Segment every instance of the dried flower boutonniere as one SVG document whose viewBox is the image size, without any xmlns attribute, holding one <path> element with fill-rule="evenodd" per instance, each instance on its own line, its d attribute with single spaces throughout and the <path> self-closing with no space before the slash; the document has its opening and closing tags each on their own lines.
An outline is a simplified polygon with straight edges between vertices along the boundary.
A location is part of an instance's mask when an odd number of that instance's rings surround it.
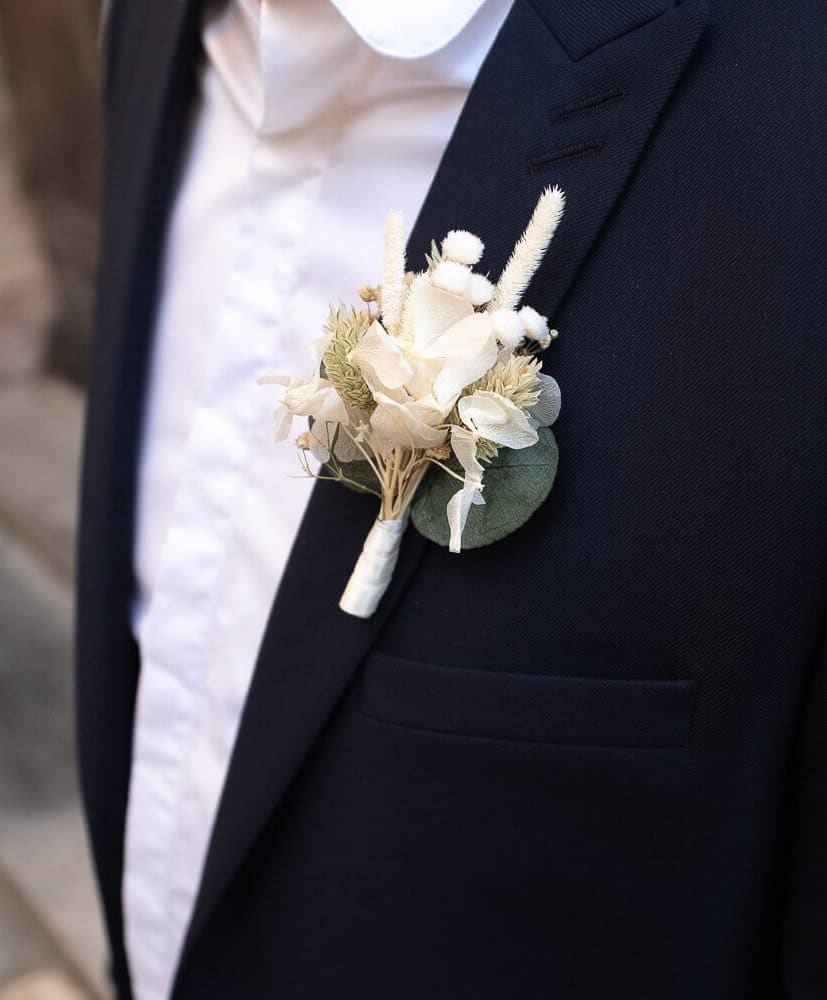
<svg viewBox="0 0 827 1000">
<path fill-rule="evenodd" d="M 496 542 L 521 526 L 546 499 L 556 474 L 557 448 L 550 428 L 560 409 L 560 391 L 554 379 L 542 372 L 538 356 L 556 335 L 542 315 L 520 301 L 548 246 L 565 206 L 561 190 L 546 188 L 496 285 L 472 269 L 483 253 L 483 242 L 470 232 L 452 230 L 432 253 L 423 272 L 406 273 L 402 218 L 398 212 L 387 217 L 382 285 L 359 289 L 363 307 L 331 309 L 323 338 L 315 346 L 316 371 L 311 375 L 269 375 L 258 380 L 286 388 L 274 420 L 277 441 L 288 437 L 293 416 L 310 417 L 310 428 L 296 439 L 307 473 L 314 476 L 307 457 L 310 452 L 324 466 L 317 474 L 379 497 L 379 512 L 339 604 L 343 611 L 361 617 L 371 617 L 390 581 L 408 520 L 427 538 L 454 551 Z"/>
</svg>

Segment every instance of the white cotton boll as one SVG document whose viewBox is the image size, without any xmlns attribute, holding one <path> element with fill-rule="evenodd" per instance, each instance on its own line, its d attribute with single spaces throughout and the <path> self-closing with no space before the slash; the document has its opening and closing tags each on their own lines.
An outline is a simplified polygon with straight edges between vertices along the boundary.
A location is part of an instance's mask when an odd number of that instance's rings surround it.
<svg viewBox="0 0 827 1000">
<path fill-rule="evenodd" d="M 473 306 L 481 306 L 487 304 L 492 298 L 494 291 L 494 286 L 484 275 L 471 273 L 470 284 L 469 297 Z"/>
<path fill-rule="evenodd" d="M 521 318 L 515 311 L 507 309 L 498 309 L 491 313 L 493 332 L 500 343 L 511 350 L 515 350 L 524 337 L 524 327 Z"/>
<path fill-rule="evenodd" d="M 467 265 L 475 265 L 480 259 L 484 249 L 484 244 L 476 235 L 464 230 L 453 230 L 447 234 L 442 243 L 442 254 L 445 259 Z"/>
<path fill-rule="evenodd" d="M 452 294 L 466 298 L 469 296 L 471 281 L 471 270 L 465 265 L 454 261 L 444 260 L 435 267 L 432 273 L 432 281 L 435 286 Z"/>
<path fill-rule="evenodd" d="M 546 318 L 541 315 L 530 306 L 524 306 L 519 311 L 519 316 L 523 324 L 526 337 L 531 340 L 540 341 L 544 339 L 548 334 L 548 327 Z"/>
</svg>

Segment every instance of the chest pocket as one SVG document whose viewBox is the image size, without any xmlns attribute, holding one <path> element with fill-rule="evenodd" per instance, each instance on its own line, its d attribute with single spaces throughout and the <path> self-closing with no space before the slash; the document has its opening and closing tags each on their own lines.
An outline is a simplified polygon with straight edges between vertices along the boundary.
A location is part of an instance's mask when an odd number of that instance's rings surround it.
<svg viewBox="0 0 827 1000">
<path fill-rule="evenodd" d="M 688 746 L 697 685 L 692 679 L 649 680 L 588 678 L 499 672 L 431 665 L 374 652 L 369 656 L 364 670 L 359 704 L 362 714 L 375 721 L 410 729 L 468 737 L 520 742 L 629 748 L 678 748 Z"/>
</svg>

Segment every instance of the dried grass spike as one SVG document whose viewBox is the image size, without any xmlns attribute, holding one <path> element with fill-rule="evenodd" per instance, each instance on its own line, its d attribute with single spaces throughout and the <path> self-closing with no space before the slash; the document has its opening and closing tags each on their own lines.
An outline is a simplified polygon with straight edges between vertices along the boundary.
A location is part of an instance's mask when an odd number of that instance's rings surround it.
<svg viewBox="0 0 827 1000">
<path fill-rule="evenodd" d="M 405 251 L 403 214 L 397 211 L 389 214 L 386 221 L 384 248 L 384 259 L 381 289 L 382 321 L 388 333 L 398 335 L 400 328 L 405 296 L 407 289 L 405 277 Z"/>
<path fill-rule="evenodd" d="M 488 308 L 492 310 L 501 308 L 512 309 L 516 308 L 543 258 L 564 211 L 565 198 L 561 189 L 557 186 L 543 190 L 526 229 L 517 244 L 501 275 Z"/>
</svg>

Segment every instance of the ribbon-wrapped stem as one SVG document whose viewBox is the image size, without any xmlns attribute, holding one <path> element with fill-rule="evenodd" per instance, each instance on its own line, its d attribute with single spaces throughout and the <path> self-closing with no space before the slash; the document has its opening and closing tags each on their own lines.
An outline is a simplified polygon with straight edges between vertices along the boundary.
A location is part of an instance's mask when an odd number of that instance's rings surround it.
<svg viewBox="0 0 827 1000">
<path fill-rule="evenodd" d="M 391 580 L 398 557 L 402 538 L 408 523 L 407 511 L 401 519 L 391 520 L 376 519 L 366 538 L 360 555 L 339 604 L 342 611 L 360 618 L 370 618 L 375 611 Z"/>
</svg>

